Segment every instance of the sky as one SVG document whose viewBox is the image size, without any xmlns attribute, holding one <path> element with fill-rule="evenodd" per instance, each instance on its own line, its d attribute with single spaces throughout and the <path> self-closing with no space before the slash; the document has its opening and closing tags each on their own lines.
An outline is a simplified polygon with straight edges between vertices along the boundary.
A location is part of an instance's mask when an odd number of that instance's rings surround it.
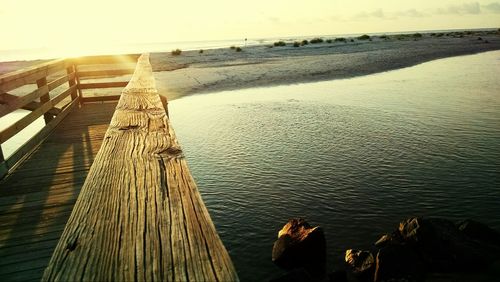
<svg viewBox="0 0 500 282">
<path fill-rule="evenodd" d="M 347 34 L 446 29 L 500 28 L 500 1 L 422 0 L 351 0 L 347 1 L 323 0 L 251 0 L 247 1 L 229 0 L 196 1 L 186 0 L 77 0 L 0 0 L 0 24 L 2 31 L 0 50 L 61 46 L 74 49 L 75 43 L 82 48 L 98 45 L 132 43 L 166 42 L 250 38 L 254 39 L 285 36 Z"/>
</svg>

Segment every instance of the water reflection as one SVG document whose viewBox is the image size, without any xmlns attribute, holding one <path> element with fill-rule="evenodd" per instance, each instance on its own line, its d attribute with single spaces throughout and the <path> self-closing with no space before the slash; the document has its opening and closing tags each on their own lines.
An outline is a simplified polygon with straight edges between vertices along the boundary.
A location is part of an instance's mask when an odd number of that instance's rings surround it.
<svg viewBox="0 0 500 282">
<path fill-rule="evenodd" d="M 440 60 L 400 70 L 353 79 L 266 88 L 251 89 L 188 97 L 170 103 L 170 116 L 204 199 L 223 240 L 230 251 L 242 280 L 266 280 L 279 270 L 271 264 L 271 247 L 279 229 L 289 218 L 299 216 L 307 217 L 311 223 L 323 226 L 326 231 L 330 258 L 349 248 L 363 247 L 375 241 L 381 232 L 392 230 L 401 218 L 413 215 L 438 216 L 454 219 L 475 218 L 500 229 L 500 218 L 490 216 L 500 213 L 498 202 L 500 193 L 500 82 L 496 77 L 500 71 L 500 51 Z"/>
</svg>

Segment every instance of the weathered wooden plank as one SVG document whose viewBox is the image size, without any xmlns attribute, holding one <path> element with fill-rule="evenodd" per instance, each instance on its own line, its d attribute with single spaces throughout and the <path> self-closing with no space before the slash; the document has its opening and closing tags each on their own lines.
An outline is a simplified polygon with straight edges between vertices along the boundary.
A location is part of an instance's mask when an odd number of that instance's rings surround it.
<svg viewBox="0 0 500 282">
<path fill-rule="evenodd" d="M 0 102 L 5 104 L 12 103 L 10 104 L 15 103 L 15 100 L 19 99 L 19 96 L 12 95 L 10 94 L 5 93 L 1 95 L 0 96 Z M 37 109 L 38 108 L 42 105 L 42 103 L 34 101 L 33 101 L 21 107 L 21 109 L 32 111 Z M 51 108 L 48 113 L 51 113 L 52 115 L 56 115 L 60 113 L 62 109 L 56 108 Z"/>
<path fill-rule="evenodd" d="M 44 281 L 90 280 L 95 281 L 151 281 L 155 280 L 196 281 L 234 281 L 239 280 L 230 258 L 217 233 L 190 173 L 156 89 L 148 55 L 144 55 L 139 59 L 134 75 L 122 94 L 100 149 L 95 159 L 70 217 L 43 277 Z"/>
<path fill-rule="evenodd" d="M 9 73 L 0 76 L 0 93 L 5 93 L 24 85 L 32 83 L 41 78 L 47 76 L 63 69 L 64 69 L 67 64 L 66 60 L 62 59 L 56 60 L 34 66 Z"/>
<path fill-rule="evenodd" d="M 82 98 L 83 102 L 83 103 L 98 102 L 113 101 L 117 101 L 120 99 L 120 95 L 108 95 L 106 96 L 102 96 L 84 97 Z"/>
<path fill-rule="evenodd" d="M 1 117 L 22 107 L 28 104 L 34 100 L 41 97 L 42 96 L 48 94 L 49 91 L 47 86 L 42 86 L 44 87 L 39 88 L 28 94 L 21 96 L 18 97 L 18 99 L 9 101 L 9 103 L 5 104 L 0 104 L 0 117 Z M 3 97 L 9 94 L 0 94 L 0 97 Z"/>
<path fill-rule="evenodd" d="M 106 82 L 86 83 L 80 83 L 78 86 L 78 88 L 82 90 L 87 89 L 93 89 L 110 88 L 114 88 L 123 87 L 127 86 L 128 82 L 124 81 L 115 81 L 113 82 Z"/>
<path fill-rule="evenodd" d="M 74 80 L 75 76 L 75 72 L 72 71 L 56 79 L 55 79 L 48 83 L 48 87 L 49 91 L 51 91 L 56 88 L 60 86 L 66 82 Z M 72 84 L 68 85 L 71 86 L 72 86 Z"/>
<path fill-rule="evenodd" d="M 111 77 L 123 75 L 132 74 L 133 74 L 135 69 L 131 68 L 129 69 L 118 69 L 100 70 L 80 71 L 79 70 L 78 75 L 80 78 L 97 77 Z"/>
</svg>

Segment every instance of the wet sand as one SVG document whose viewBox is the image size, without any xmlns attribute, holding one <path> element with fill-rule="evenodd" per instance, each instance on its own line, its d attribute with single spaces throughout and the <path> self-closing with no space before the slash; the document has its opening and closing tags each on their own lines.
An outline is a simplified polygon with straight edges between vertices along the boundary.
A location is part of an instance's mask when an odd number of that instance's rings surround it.
<svg viewBox="0 0 500 282">
<path fill-rule="evenodd" d="M 346 78 L 386 71 L 411 66 L 435 59 L 476 53 L 500 49 L 500 34 L 481 35 L 476 34 L 462 37 L 454 37 L 450 36 L 436 37 L 425 34 L 422 38 L 416 39 L 410 37 L 400 40 L 393 38 L 386 39 L 376 38 L 371 41 L 340 42 L 312 44 L 299 47 L 288 46 L 271 48 L 263 46 L 245 48 L 240 52 L 229 49 L 206 50 L 201 54 L 196 51 L 185 52 L 178 56 L 173 56 L 168 53 L 154 53 L 151 57 L 152 63 L 157 73 L 155 73 L 157 89 L 171 100 L 186 95 L 260 86 L 267 86 Z M 179 68 L 173 71 L 161 71 L 162 67 Z M 477 40 L 480 35 L 482 40 Z"/>
</svg>

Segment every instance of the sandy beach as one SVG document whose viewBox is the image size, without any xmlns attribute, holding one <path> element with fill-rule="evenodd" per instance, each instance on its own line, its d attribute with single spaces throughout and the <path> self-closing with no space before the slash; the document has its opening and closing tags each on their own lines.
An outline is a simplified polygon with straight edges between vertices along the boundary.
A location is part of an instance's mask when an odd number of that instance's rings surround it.
<svg viewBox="0 0 500 282">
<path fill-rule="evenodd" d="M 500 49 L 500 31 L 488 31 L 460 32 L 441 34 L 424 33 L 420 36 L 408 35 L 372 36 L 369 41 L 356 38 L 346 38 L 345 42 L 339 41 L 325 42 L 294 47 L 293 40 L 286 41 L 286 46 L 260 46 L 242 47 L 242 51 L 238 52 L 230 48 L 191 51 L 185 51 L 176 56 L 168 52 L 151 54 L 151 62 L 154 69 L 157 87 L 161 94 L 172 100 L 186 95 L 244 88 L 299 83 L 347 78 L 387 71 L 410 66 L 436 59 L 454 56 L 464 55 Z M 0 63 L 0 74 L 38 63 L 44 61 L 26 61 L 22 62 L 8 62 Z M 117 90 L 104 89 L 92 94 L 96 95 L 118 94 Z"/>
</svg>

